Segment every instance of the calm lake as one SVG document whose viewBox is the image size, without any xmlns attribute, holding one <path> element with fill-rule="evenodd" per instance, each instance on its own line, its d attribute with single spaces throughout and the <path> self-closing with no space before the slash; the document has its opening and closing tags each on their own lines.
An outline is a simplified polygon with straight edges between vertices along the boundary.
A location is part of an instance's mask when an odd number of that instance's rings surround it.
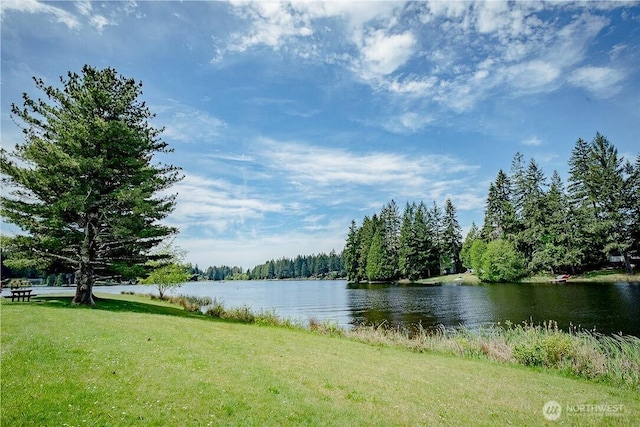
<svg viewBox="0 0 640 427">
<path fill-rule="evenodd" d="M 509 320 L 514 323 L 530 320 L 537 322 L 556 320 L 561 328 L 566 328 L 571 324 L 604 333 L 622 333 L 640 336 L 640 283 L 540 284 L 488 284 L 475 286 L 447 285 L 431 287 L 372 285 L 357 288 L 349 287 L 345 281 L 228 281 L 224 282 L 190 282 L 175 290 L 173 294 L 208 296 L 222 302 L 228 308 L 246 305 L 254 311 L 273 310 L 281 317 L 297 319 L 305 322 L 312 318 L 333 321 L 344 327 L 365 323 L 409 326 L 420 322 L 426 327 L 440 324 L 453 327 L 463 325 L 471 328 Z M 137 286 L 95 286 L 95 292 L 114 293 L 129 291 L 148 293 L 155 291 L 154 287 Z M 38 294 L 63 292 L 73 294 L 73 288 L 35 288 Z M 3 289 L 3 296 L 9 292 Z"/>
</svg>

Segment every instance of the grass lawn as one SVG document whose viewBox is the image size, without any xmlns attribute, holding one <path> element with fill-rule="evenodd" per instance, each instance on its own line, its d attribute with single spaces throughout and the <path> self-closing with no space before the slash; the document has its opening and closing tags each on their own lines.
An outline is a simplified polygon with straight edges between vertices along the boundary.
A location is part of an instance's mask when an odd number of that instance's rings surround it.
<svg viewBox="0 0 640 427">
<path fill-rule="evenodd" d="M 381 426 L 404 425 L 640 425 L 640 399 L 632 390 L 566 377 L 550 372 L 431 353 L 416 353 L 400 348 L 368 345 L 343 338 L 329 337 L 298 329 L 249 325 L 216 320 L 159 302 L 128 295 L 102 298 L 96 308 L 71 307 L 69 298 L 44 297 L 35 303 L 1 303 L 1 425 L 24 425 L 123 426 L 290 425 Z M 549 399 L 563 404 L 564 414 L 554 423 L 544 419 L 541 408 Z M 623 405 L 620 417 L 586 413 L 588 408 L 574 405 Z"/>
</svg>

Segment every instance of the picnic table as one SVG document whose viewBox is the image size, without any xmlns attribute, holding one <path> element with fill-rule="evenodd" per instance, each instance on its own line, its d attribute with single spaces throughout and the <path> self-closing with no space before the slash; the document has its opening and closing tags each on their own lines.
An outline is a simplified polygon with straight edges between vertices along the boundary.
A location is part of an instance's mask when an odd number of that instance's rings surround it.
<svg viewBox="0 0 640 427">
<path fill-rule="evenodd" d="M 8 295 L 4 297 L 7 298 L 11 298 L 12 303 L 16 300 L 21 301 L 30 301 L 30 298 L 33 297 L 37 296 L 36 294 L 32 294 L 32 289 L 10 289 L 11 295 Z"/>
</svg>

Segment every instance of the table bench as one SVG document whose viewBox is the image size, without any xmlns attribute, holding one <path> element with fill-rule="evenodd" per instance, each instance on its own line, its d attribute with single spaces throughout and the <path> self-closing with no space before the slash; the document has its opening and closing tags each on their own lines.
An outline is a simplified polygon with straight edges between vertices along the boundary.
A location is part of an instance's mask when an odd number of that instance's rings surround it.
<svg viewBox="0 0 640 427">
<path fill-rule="evenodd" d="M 31 289 L 10 289 L 11 295 L 8 295 L 4 297 L 7 298 L 11 298 L 12 303 L 16 300 L 18 301 L 29 302 L 31 298 L 37 296 L 37 294 L 33 294 Z"/>
</svg>

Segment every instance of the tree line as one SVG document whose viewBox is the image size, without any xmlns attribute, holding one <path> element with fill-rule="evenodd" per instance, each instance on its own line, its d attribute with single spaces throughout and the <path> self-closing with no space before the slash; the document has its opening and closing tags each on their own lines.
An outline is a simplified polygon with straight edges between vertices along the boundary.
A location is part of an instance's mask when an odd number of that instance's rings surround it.
<svg viewBox="0 0 640 427">
<path fill-rule="evenodd" d="M 394 200 L 385 205 L 379 213 L 364 217 L 362 224 L 358 226 L 354 220 L 351 224 L 343 254 L 348 281 L 359 282 L 364 280 L 375 281 L 388 281 L 406 278 L 413 280 L 420 278 L 426 278 L 446 272 L 457 272 L 461 267 L 459 255 L 462 241 L 461 228 L 457 219 L 456 209 L 451 200 L 447 199 L 443 210 L 435 202 L 429 207 L 424 202 L 416 203 L 407 203 L 401 216 L 397 205 Z"/>
<path fill-rule="evenodd" d="M 342 254 L 333 250 L 328 254 L 323 253 L 304 256 L 300 254 L 294 258 L 271 259 L 250 269 L 243 271 L 242 267 L 216 266 L 210 266 L 204 271 L 199 269 L 197 265 L 191 269 L 191 273 L 196 277 L 206 280 L 220 281 L 225 280 L 261 280 L 322 278 L 329 279 L 342 278 L 346 276 Z"/>
<path fill-rule="evenodd" d="M 346 277 L 345 266 L 342 254 L 332 250 L 329 254 L 323 253 L 305 256 L 299 255 L 292 259 L 284 257 L 276 260 L 272 259 L 263 264 L 258 265 L 251 269 L 247 272 L 249 280 L 288 279 L 296 279 L 319 278 L 332 279 Z"/>
<path fill-rule="evenodd" d="M 533 157 L 527 163 L 521 153 L 516 153 L 512 161 L 509 175 L 501 169 L 489 187 L 483 224 L 480 228 L 473 224 L 460 251 L 463 265 L 478 272 L 481 279 L 487 281 L 514 280 L 524 276 L 542 272 L 559 273 L 573 273 L 606 265 L 612 255 L 621 258 L 628 273 L 632 273 L 631 256 L 640 249 L 640 153 L 633 164 L 618 154 L 617 149 L 607 138 L 598 132 L 590 143 L 579 138 L 573 147 L 569 161 L 569 174 L 566 189 L 557 170 L 549 180 Z"/>
<path fill-rule="evenodd" d="M 430 208 L 422 202 L 407 204 L 401 217 L 394 201 L 384 206 L 380 212 L 364 218 L 361 225 L 352 220 L 344 249 L 345 267 L 349 281 L 388 281 L 406 278 L 412 280 L 471 269 L 484 281 L 510 281 L 538 273 L 573 273 L 606 265 L 612 255 L 620 258 L 628 272 L 632 272 L 631 257 L 640 250 L 640 153 L 633 164 L 619 155 L 613 144 L 603 135 L 598 132 L 590 143 L 578 138 L 569 160 L 569 176 L 566 188 L 558 172 L 554 171 L 549 180 L 535 159 L 526 160 L 522 154 L 515 153 L 509 174 L 501 169 L 489 187 L 483 222 L 480 227 L 473 223 L 463 243 L 453 203 L 448 198 L 442 211 L 435 202 Z"/>
</svg>

